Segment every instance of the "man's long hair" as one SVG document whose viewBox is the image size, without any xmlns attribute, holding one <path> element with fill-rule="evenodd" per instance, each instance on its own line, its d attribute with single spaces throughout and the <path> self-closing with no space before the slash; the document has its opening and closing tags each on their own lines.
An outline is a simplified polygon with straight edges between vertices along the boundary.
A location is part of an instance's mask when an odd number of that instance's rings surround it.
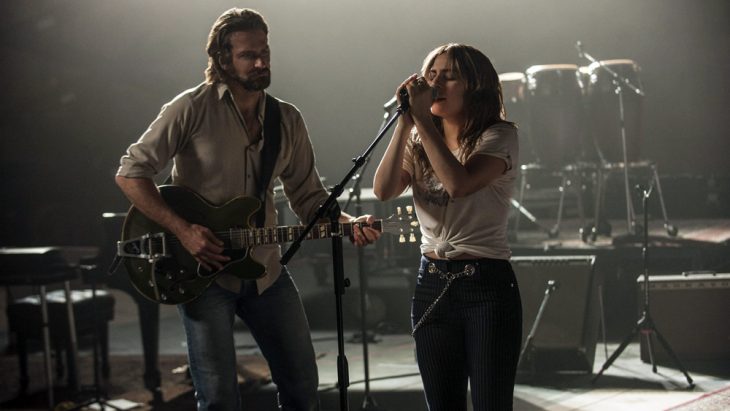
<svg viewBox="0 0 730 411">
<path fill-rule="evenodd" d="M 206 48 L 208 56 L 208 65 L 205 71 L 206 82 L 210 84 L 218 82 L 223 82 L 230 77 L 223 66 L 230 64 L 232 60 L 230 39 L 230 35 L 235 32 L 242 31 L 252 31 L 261 30 L 268 35 L 268 26 L 261 14 L 254 10 L 243 8 L 231 8 L 222 14 L 213 25 L 209 34 Z"/>
<path fill-rule="evenodd" d="M 465 82 L 464 107 L 466 120 L 462 130 L 458 137 L 458 142 L 461 149 L 461 161 L 465 162 L 473 151 L 481 135 L 494 124 L 501 123 L 514 124 L 505 120 L 505 115 L 501 85 L 496 71 L 488 57 L 474 47 L 462 44 L 450 43 L 436 48 L 427 55 L 422 66 L 422 75 L 426 78 L 438 55 L 446 54 L 452 73 Z M 432 173 L 432 168 L 421 143 L 419 138 L 415 135 L 414 148 L 414 153 L 425 174 Z M 442 134 L 444 132 L 441 118 L 432 115 L 433 122 Z"/>
</svg>

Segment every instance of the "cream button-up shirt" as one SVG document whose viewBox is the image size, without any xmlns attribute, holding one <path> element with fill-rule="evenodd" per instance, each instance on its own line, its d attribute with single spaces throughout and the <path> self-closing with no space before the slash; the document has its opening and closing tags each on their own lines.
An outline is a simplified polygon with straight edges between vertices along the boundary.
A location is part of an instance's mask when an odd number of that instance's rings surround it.
<svg viewBox="0 0 730 411">
<path fill-rule="evenodd" d="M 117 175 L 134 178 L 153 178 L 173 160 L 172 183 L 191 189 L 213 204 L 221 204 L 239 196 L 258 197 L 257 188 L 258 175 L 261 169 L 261 152 L 265 136 L 249 134 L 242 116 L 234 104 L 230 90 L 223 83 L 203 84 L 185 91 L 163 106 L 159 114 L 136 143 L 132 144 L 121 159 Z M 281 116 L 281 147 L 266 194 L 266 226 L 277 226 L 278 214 L 275 206 L 273 189 L 276 178 L 280 180 L 292 211 L 303 221 L 309 221 L 328 196 L 315 167 L 315 158 L 305 123 L 298 108 L 280 100 Z M 281 268 L 280 263 L 281 247 L 277 245 L 267 245 L 254 248 L 252 257 L 267 267 L 267 274 L 257 281 L 258 292 L 262 292 L 278 278 Z M 225 274 L 218 277 L 218 283 L 236 293 L 240 288 L 240 280 Z M 265 101 L 262 94 L 258 109 L 258 121 L 263 125 Z"/>
</svg>

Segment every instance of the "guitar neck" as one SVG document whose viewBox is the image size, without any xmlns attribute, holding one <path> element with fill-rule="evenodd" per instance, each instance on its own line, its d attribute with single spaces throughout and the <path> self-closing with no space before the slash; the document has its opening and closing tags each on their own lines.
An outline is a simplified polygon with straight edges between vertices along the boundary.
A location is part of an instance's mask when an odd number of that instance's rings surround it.
<svg viewBox="0 0 730 411">
<path fill-rule="evenodd" d="M 300 237 L 307 227 L 299 224 L 295 226 L 287 226 L 239 229 L 241 228 L 231 228 L 225 233 L 215 233 L 224 236 L 229 239 L 233 248 L 245 248 L 262 245 L 275 244 L 279 244 L 293 241 Z M 333 237 L 331 223 L 320 223 L 314 225 L 312 229 L 307 234 L 305 240 L 325 239 Z M 339 224 L 340 233 L 343 237 L 347 237 L 351 236 L 356 225 L 363 227 L 369 227 L 375 230 L 382 232 L 382 220 L 377 220 L 371 225 L 364 223 L 343 223 Z"/>
</svg>

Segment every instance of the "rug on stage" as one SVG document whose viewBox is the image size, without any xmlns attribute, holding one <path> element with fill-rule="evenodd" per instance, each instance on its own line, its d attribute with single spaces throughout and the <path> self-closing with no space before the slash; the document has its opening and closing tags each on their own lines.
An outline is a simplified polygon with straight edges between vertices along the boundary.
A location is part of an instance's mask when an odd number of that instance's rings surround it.
<svg viewBox="0 0 730 411">
<path fill-rule="evenodd" d="M 142 356 L 110 356 L 111 377 L 102 384 L 108 399 L 123 399 L 143 405 L 135 410 L 195 410 L 194 393 L 187 369 L 187 358 L 183 355 L 163 355 L 158 359 L 162 382 L 161 386 L 163 403 L 152 404 L 153 394 L 144 387 L 143 377 L 144 369 Z M 25 410 L 34 409 L 48 409 L 48 404 L 43 357 L 39 354 L 29 356 L 28 368 L 30 383 L 26 395 L 22 397 L 18 395 L 19 389 L 19 369 L 17 356 L 12 355 L 0 356 L 0 410 L 13 409 Z M 54 376 L 55 382 L 54 396 L 57 411 L 73 408 L 82 401 L 93 398 L 93 368 L 91 356 L 81 354 L 79 360 L 79 381 L 83 392 L 73 392 L 67 388 L 65 379 Z M 259 355 L 240 355 L 238 359 L 238 369 L 239 385 L 242 393 L 272 382 L 266 361 Z"/>
<path fill-rule="evenodd" d="M 695 399 L 671 408 L 668 410 L 675 411 L 715 411 L 730 410 L 730 386 L 705 394 Z"/>
</svg>

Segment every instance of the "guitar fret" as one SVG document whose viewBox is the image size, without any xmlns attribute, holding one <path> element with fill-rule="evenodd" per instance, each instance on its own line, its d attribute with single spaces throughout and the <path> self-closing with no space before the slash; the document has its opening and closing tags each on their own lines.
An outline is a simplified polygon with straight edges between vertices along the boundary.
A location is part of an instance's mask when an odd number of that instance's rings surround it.
<svg viewBox="0 0 730 411">
<path fill-rule="evenodd" d="M 306 228 L 305 226 L 279 226 L 277 227 L 257 227 L 244 229 L 230 228 L 228 237 L 233 248 L 244 248 L 261 245 L 275 244 L 279 244 L 296 240 Z M 330 223 L 321 223 L 316 225 L 307 234 L 305 240 L 332 238 L 332 227 Z M 340 233 L 343 237 L 348 237 L 352 235 L 356 226 L 362 227 L 367 225 L 360 223 L 342 223 L 339 225 Z M 372 228 L 379 231 L 383 231 L 383 226 L 382 221 L 378 220 L 371 225 Z"/>
<path fill-rule="evenodd" d="M 232 249 L 233 248 L 241 248 L 236 246 L 238 246 L 238 245 L 235 241 L 234 229 L 233 228 L 229 228 L 228 233 L 228 237 L 230 240 Z"/>
</svg>

